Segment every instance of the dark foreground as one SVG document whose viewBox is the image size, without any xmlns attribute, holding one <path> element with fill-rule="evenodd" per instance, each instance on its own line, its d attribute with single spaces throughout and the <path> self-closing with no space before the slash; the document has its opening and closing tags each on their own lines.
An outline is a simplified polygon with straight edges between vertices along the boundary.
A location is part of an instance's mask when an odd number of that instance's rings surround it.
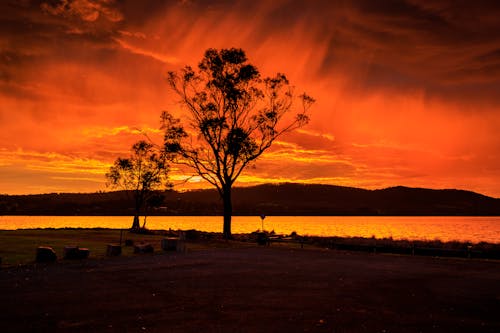
<svg viewBox="0 0 500 333">
<path fill-rule="evenodd" d="M 31 266 L 0 271 L 0 332 L 293 332 L 500 332 L 500 262 L 459 259 L 446 259 L 344 252 L 328 250 L 307 250 L 267 247 L 260 248 L 218 249 L 182 254 L 164 254 L 60 264 Z"/>
</svg>

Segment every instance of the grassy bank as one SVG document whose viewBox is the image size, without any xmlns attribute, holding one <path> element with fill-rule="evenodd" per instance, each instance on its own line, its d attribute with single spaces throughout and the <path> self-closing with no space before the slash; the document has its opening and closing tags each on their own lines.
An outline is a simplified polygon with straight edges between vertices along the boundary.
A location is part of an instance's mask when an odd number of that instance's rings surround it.
<svg viewBox="0 0 500 333">
<path fill-rule="evenodd" d="M 38 229 L 0 230 L 0 257 L 2 261 L 2 266 L 12 266 L 33 263 L 35 258 L 35 254 L 37 246 L 50 246 L 55 250 L 58 258 L 62 258 L 64 247 L 73 245 L 90 249 L 90 258 L 106 258 L 106 245 L 120 243 L 125 244 L 125 240 L 131 240 L 134 244 L 145 243 L 152 244 L 156 251 L 161 248 L 160 244 L 162 239 L 169 236 L 178 236 L 179 231 L 151 231 L 147 233 L 132 233 L 127 230 L 96 228 L 92 229 L 68 228 L 61 229 Z M 424 241 L 395 240 L 391 238 L 379 239 L 375 238 L 349 237 L 322 237 L 293 235 L 281 235 L 265 234 L 271 241 L 269 246 L 327 248 L 337 250 L 420 255 L 500 259 L 500 244 L 482 243 L 474 244 L 459 242 L 442 242 L 438 240 Z M 187 251 L 195 251 L 201 249 L 224 247 L 246 247 L 256 245 L 258 233 L 234 235 L 234 241 L 223 240 L 221 233 L 213 233 L 190 230 L 185 232 L 187 240 Z M 134 255 L 134 246 L 122 246 L 122 256 L 129 256 Z"/>
<path fill-rule="evenodd" d="M 106 245 L 112 243 L 119 243 L 121 230 L 105 229 L 29 229 L 24 230 L 4 230 L 0 231 L 0 257 L 2 257 L 2 265 L 13 265 L 29 263 L 34 261 L 37 246 L 51 246 L 56 252 L 58 258 L 62 258 L 64 246 L 73 245 L 89 248 L 91 252 L 91 257 L 104 257 L 106 253 Z M 157 235 L 141 235 L 140 239 L 159 244 L 161 237 Z M 130 234 L 126 231 L 123 231 L 123 241 L 125 238 L 139 241 L 139 235 Z M 133 252 L 133 248 L 124 248 L 124 255 L 129 255 Z"/>
<path fill-rule="evenodd" d="M 129 256 L 134 255 L 134 246 L 125 246 L 125 241 L 129 240 L 134 244 L 147 243 L 152 244 L 156 252 L 161 249 L 161 240 L 166 237 L 178 236 L 178 231 L 149 231 L 145 233 L 134 233 L 127 230 L 100 228 L 64 228 L 56 229 L 49 228 L 41 229 L 0 230 L 0 256 L 2 266 L 11 266 L 34 263 L 36 248 L 40 246 L 48 246 L 54 249 L 59 259 L 63 258 L 63 251 L 65 246 L 76 246 L 90 249 L 90 258 L 102 259 L 106 257 L 106 248 L 108 244 L 118 244 L 122 241 L 122 256 Z M 229 242 L 223 240 L 221 234 L 211 233 L 204 233 L 196 231 L 187 231 L 188 240 L 187 251 L 194 251 L 209 248 L 232 247 L 240 247 L 249 246 L 250 243 L 236 240 Z"/>
</svg>

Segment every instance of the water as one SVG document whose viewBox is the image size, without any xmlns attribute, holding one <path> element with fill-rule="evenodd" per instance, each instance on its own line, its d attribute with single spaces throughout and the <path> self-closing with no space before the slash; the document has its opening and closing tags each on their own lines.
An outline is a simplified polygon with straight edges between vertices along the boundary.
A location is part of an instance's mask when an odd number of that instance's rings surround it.
<svg viewBox="0 0 500 333">
<path fill-rule="evenodd" d="M 395 239 L 424 240 L 431 240 L 438 239 L 444 241 L 452 240 L 478 242 L 482 241 L 500 243 L 500 217 L 381 217 L 293 216 L 268 216 L 264 221 L 264 230 L 272 230 L 280 234 L 289 234 L 294 231 L 301 235 L 334 236 L 340 236 L 351 237 L 355 236 L 368 237 L 374 236 L 378 238 L 391 237 Z M 81 227 L 86 228 L 100 227 L 113 228 L 130 228 L 133 217 L 123 216 L 0 216 L 0 229 Z M 151 229 L 194 229 L 212 232 L 220 232 L 222 228 L 222 216 L 152 216 L 147 218 L 147 227 Z M 232 229 L 233 233 L 249 233 L 262 228 L 260 216 L 237 216 L 233 218 Z"/>
</svg>

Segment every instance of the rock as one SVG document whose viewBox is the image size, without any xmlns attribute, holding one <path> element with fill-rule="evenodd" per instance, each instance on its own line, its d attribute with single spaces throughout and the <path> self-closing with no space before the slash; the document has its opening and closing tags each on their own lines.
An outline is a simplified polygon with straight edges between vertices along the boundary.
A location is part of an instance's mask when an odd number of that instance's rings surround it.
<svg viewBox="0 0 500 333">
<path fill-rule="evenodd" d="M 177 245 L 179 241 L 179 239 L 174 237 L 169 237 L 161 240 L 161 248 L 165 251 L 176 251 L 177 249 Z"/>
<path fill-rule="evenodd" d="M 36 262 L 54 262 L 58 259 L 57 258 L 55 251 L 50 247 L 41 246 L 37 248 L 36 255 Z"/>
<path fill-rule="evenodd" d="M 79 259 L 79 250 L 77 246 L 65 246 L 63 250 L 64 255 L 64 259 Z"/>
<path fill-rule="evenodd" d="M 161 246 L 164 251 L 170 251 L 185 252 L 186 250 L 186 246 L 185 241 L 181 235 L 179 238 L 172 237 L 164 238 L 161 242 Z"/>
<path fill-rule="evenodd" d="M 79 248 L 79 255 L 80 259 L 87 259 L 90 253 L 89 249 L 87 248 Z"/>
<path fill-rule="evenodd" d="M 134 246 L 134 253 L 153 253 L 154 251 L 154 249 L 152 245 L 148 243 L 143 243 L 145 244 L 139 244 Z"/>
<path fill-rule="evenodd" d="M 75 259 L 84 259 L 88 258 L 90 252 L 88 248 L 80 248 L 76 246 L 65 246 L 64 249 L 64 259 L 74 260 Z"/>
<path fill-rule="evenodd" d="M 107 247 L 107 253 L 106 251 L 107 256 L 117 256 L 121 255 L 122 249 L 120 245 L 112 244 L 108 244 Z"/>
</svg>

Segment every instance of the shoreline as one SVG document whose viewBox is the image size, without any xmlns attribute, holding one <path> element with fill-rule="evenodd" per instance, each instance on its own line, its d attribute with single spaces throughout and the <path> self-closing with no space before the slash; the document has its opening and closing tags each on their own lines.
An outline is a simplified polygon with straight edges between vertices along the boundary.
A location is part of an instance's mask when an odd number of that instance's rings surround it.
<svg viewBox="0 0 500 333">
<path fill-rule="evenodd" d="M 395 217 L 357 216 L 340 217 L 324 216 L 320 217 L 286 216 L 268 216 L 264 222 L 264 229 L 282 234 L 289 234 L 294 231 L 302 235 L 329 237 L 335 236 L 350 237 L 358 236 L 368 238 L 372 236 L 379 238 L 386 238 L 431 241 L 437 239 L 442 241 L 481 242 L 500 243 L 500 217 Z M 103 216 L 99 217 L 89 216 L 5 216 L 0 218 L 0 228 L 13 230 L 20 228 L 58 228 L 71 227 L 128 229 L 133 219 L 129 216 Z M 211 232 L 217 232 L 222 231 L 222 216 L 206 216 L 202 217 L 182 216 L 164 217 L 152 216 L 148 218 L 146 226 L 151 229 L 196 229 Z M 261 219 L 257 216 L 235 216 L 233 220 L 233 233 L 250 233 L 262 228 Z"/>
<path fill-rule="evenodd" d="M 274 230 L 263 230 L 266 235 L 282 238 L 291 237 L 300 237 L 309 240 L 319 241 L 328 239 L 335 240 L 354 240 L 364 242 L 371 240 L 374 241 L 402 243 L 415 243 L 420 244 L 429 243 L 456 246 L 485 244 L 492 245 L 500 245 L 500 242 L 496 242 L 480 241 L 476 242 L 470 241 L 450 240 L 446 241 L 436 238 L 432 239 L 420 238 L 413 239 L 389 237 L 378 237 L 374 236 L 368 237 L 360 236 L 312 235 L 306 234 L 300 235 L 294 231 L 290 234 L 282 233 L 275 233 Z M 86 231 L 90 230 L 95 231 L 119 231 L 137 233 L 128 228 L 96 227 L 31 227 L 27 228 L 7 229 L 0 228 L 0 232 L 47 231 Z M 145 228 L 143 232 L 138 232 L 138 234 L 145 234 L 160 235 L 171 234 L 176 235 L 180 232 L 194 232 L 204 236 L 202 238 L 222 238 L 222 232 L 205 231 L 196 229 L 151 229 Z M 252 232 L 236 233 L 232 234 L 235 239 L 244 240 L 262 231 L 260 229 Z"/>
<path fill-rule="evenodd" d="M 242 247 L 256 246 L 260 242 L 260 246 L 273 248 L 278 247 L 290 248 L 327 249 L 342 252 L 355 252 L 379 254 L 391 254 L 407 256 L 450 257 L 472 259 L 500 260 L 500 243 L 489 243 L 485 242 L 475 243 L 454 241 L 450 242 L 413 240 L 399 240 L 390 238 L 360 237 L 331 237 L 299 235 L 295 233 L 284 235 L 275 234 L 271 232 L 263 233 L 258 232 L 239 234 L 233 234 L 233 240 L 229 241 L 223 239 L 222 233 L 212 232 L 205 232 L 193 229 L 187 230 L 147 230 L 142 233 L 131 232 L 127 229 L 97 228 L 31 228 L 33 229 L 0 230 L 0 263 L 5 267 L 34 263 L 34 252 L 38 246 L 48 246 L 54 248 L 60 258 L 63 247 L 71 245 L 76 245 L 90 249 L 90 258 L 106 258 L 106 244 L 118 244 L 121 240 L 124 244 L 127 239 L 137 243 L 149 243 L 153 245 L 155 252 L 161 252 L 161 240 L 166 237 L 179 237 L 181 233 L 185 235 L 188 251 L 221 247 L 237 248 Z M 124 247 L 124 255 L 133 256 L 133 248 Z"/>
</svg>

